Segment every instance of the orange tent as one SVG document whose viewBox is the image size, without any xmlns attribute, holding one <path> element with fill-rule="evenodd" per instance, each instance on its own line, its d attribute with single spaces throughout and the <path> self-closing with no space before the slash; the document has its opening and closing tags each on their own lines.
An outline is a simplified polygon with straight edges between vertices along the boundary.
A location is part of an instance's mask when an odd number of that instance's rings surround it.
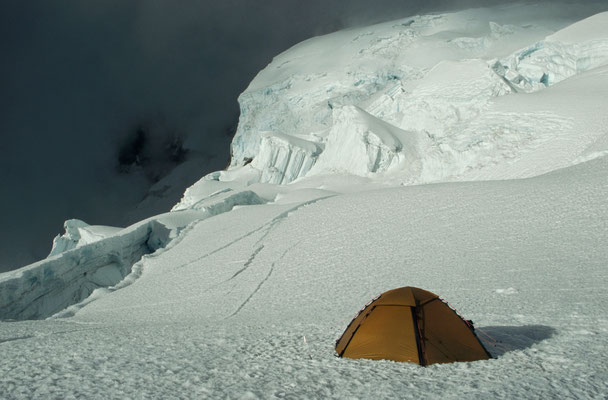
<svg viewBox="0 0 608 400">
<path fill-rule="evenodd" d="M 491 357 L 476 335 L 472 324 L 464 320 L 446 303 L 433 293 L 415 287 L 405 287 L 385 292 L 371 302 L 356 316 L 336 343 L 336 351 L 339 357 L 377 359 L 412 362 L 422 365 L 463 361 L 487 360 Z"/>
</svg>

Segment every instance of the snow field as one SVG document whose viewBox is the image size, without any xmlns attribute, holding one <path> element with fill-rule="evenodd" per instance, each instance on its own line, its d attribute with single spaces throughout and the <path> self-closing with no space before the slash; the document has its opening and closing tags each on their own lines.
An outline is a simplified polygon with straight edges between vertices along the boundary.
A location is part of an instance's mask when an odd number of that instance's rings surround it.
<svg viewBox="0 0 608 400">
<path fill-rule="evenodd" d="M 2 363 L 1 397 L 65 397 L 83 395 L 94 398 L 145 397 L 188 398 L 300 398 L 305 397 L 356 398 L 408 396 L 497 398 L 600 398 L 606 394 L 608 373 L 600 354 L 608 344 L 608 320 L 604 315 L 606 276 L 608 210 L 604 207 L 608 186 L 605 180 L 608 162 L 603 158 L 536 178 L 514 181 L 458 183 L 386 189 L 324 198 L 310 204 L 260 205 L 240 208 L 197 223 L 173 246 L 144 262 L 141 277 L 128 286 L 90 302 L 72 318 L 0 324 L 0 345 L 10 363 Z M 486 338 L 486 343 L 496 360 L 419 367 L 411 364 L 334 358 L 332 346 L 357 310 L 382 291 L 405 285 L 412 285 L 435 291 L 499 343 Z"/>
</svg>

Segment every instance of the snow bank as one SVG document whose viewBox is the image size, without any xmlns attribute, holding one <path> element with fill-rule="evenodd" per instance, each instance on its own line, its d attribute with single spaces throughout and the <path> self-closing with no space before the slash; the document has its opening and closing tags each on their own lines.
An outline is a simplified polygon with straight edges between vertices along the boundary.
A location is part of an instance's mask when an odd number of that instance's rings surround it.
<svg viewBox="0 0 608 400">
<path fill-rule="evenodd" d="M 599 40 L 608 40 L 608 12 L 603 12 L 594 15 L 572 24 L 547 37 L 547 40 L 553 42 L 574 43 L 578 43 Z"/>
<path fill-rule="evenodd" d="M 181 201 L 172 208 L 171 212 L 185 210 L 200 210 L 205 212 L 210 216 L 219 214 L 230 210 L 237 205 L 252 205 L 265 203 L 265 201 L 254 192 L 250 190 L 246 190 L 238 191 L 229 187 L 225 187 L 210 194 L 206 194 L 210 187 L 216 187 L 206 179 L 202 179 L 199 183 L 194 185 L 186 191 Z"/>
<path fill-rule="evenodd" d="M 344 172 L 362 176 L 377 173 L 384 172 L 401 163 L 408 163 L 410 168 L 415 169 L 420 167 L 420 156 L 418 146 L 418 138 L 416 132 L 406 132 L 374 116 L 355 106 L 346 106 L 333 112 L 333 125 L 327 137 L 326 146 L 311 174 L 338 172 Z"/>
</svg>

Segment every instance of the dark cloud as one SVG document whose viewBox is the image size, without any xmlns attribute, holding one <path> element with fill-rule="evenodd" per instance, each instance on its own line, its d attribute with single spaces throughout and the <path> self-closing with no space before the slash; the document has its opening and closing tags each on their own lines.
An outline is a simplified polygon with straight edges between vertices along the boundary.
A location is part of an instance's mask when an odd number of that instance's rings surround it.
<svg viewBox="0 0 608 400">
<path fill-rule="evenodd" d="M 238 114 L 237 97 L 260 69 L 270 62 L 273 56 L 303 39 L 349 26 L 408 16 L 417 13 L 500 3 L 502 1 L 443 1 L 353 0 L 349 1 L 311 0 L 224 0 L 220 1 L 100 0 L 77 1 L 7 0 L 0 3 L 0 178 L 2 182 L 0 201 L 0 272 L 46 257 L 53 236 L 60 232 L 63 219 L 78 218 L 94 224 L 120 225 L 132 222 L 125 212 L 141 200 L 152 183 L 178 163 L 178 158 L 190 151 L 207 158 L 206 168 L 200 174 L 224 167 L 228 161 L 230 140 Z M 127 174 L 129 157 L 138 157 L 144 173 Z M 174 158 L 164 156 L 164 151 L 181 153 Z M 138 129 L 144 140 L 138 144 Z"/>
</svg>

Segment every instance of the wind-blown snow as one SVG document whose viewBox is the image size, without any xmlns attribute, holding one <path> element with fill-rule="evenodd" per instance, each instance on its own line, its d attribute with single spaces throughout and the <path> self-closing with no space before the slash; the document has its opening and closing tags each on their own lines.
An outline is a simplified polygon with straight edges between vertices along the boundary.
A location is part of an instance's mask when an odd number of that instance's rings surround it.
<svg viewBox="0 0 608 400">
<path fill-rule="evenodd" d="M 171 211 L 122 229 L 87 225 L 83 221 L 68 220 L 48 259 L 0 276 L 0 319 L 21 321 L 0 322 L 0 398 L 54 397 L 120 398 L 129 397 L 203 398 L 392 398 L 404 396 L 435 398 L 603 398 L 608 392 L 608 369 L 601 355 L 608 345 L 607 293 L 608 189 L 608 61 L 606 12 L 564 28 L 557 21 L 530 21 L 523 6 L 415 17 L 310 39 L 280 55 L 258 75 L 240 99 L 242 113 L 230 168 L 205 176 L 187 190 Z M 399 286 L 417 286 L 437 293 L 475 323 L 494 360 L 420 367 L 409 363 L 334 358 L 333 345 L 357 310 L 377 294 Z"/>
</svg>

